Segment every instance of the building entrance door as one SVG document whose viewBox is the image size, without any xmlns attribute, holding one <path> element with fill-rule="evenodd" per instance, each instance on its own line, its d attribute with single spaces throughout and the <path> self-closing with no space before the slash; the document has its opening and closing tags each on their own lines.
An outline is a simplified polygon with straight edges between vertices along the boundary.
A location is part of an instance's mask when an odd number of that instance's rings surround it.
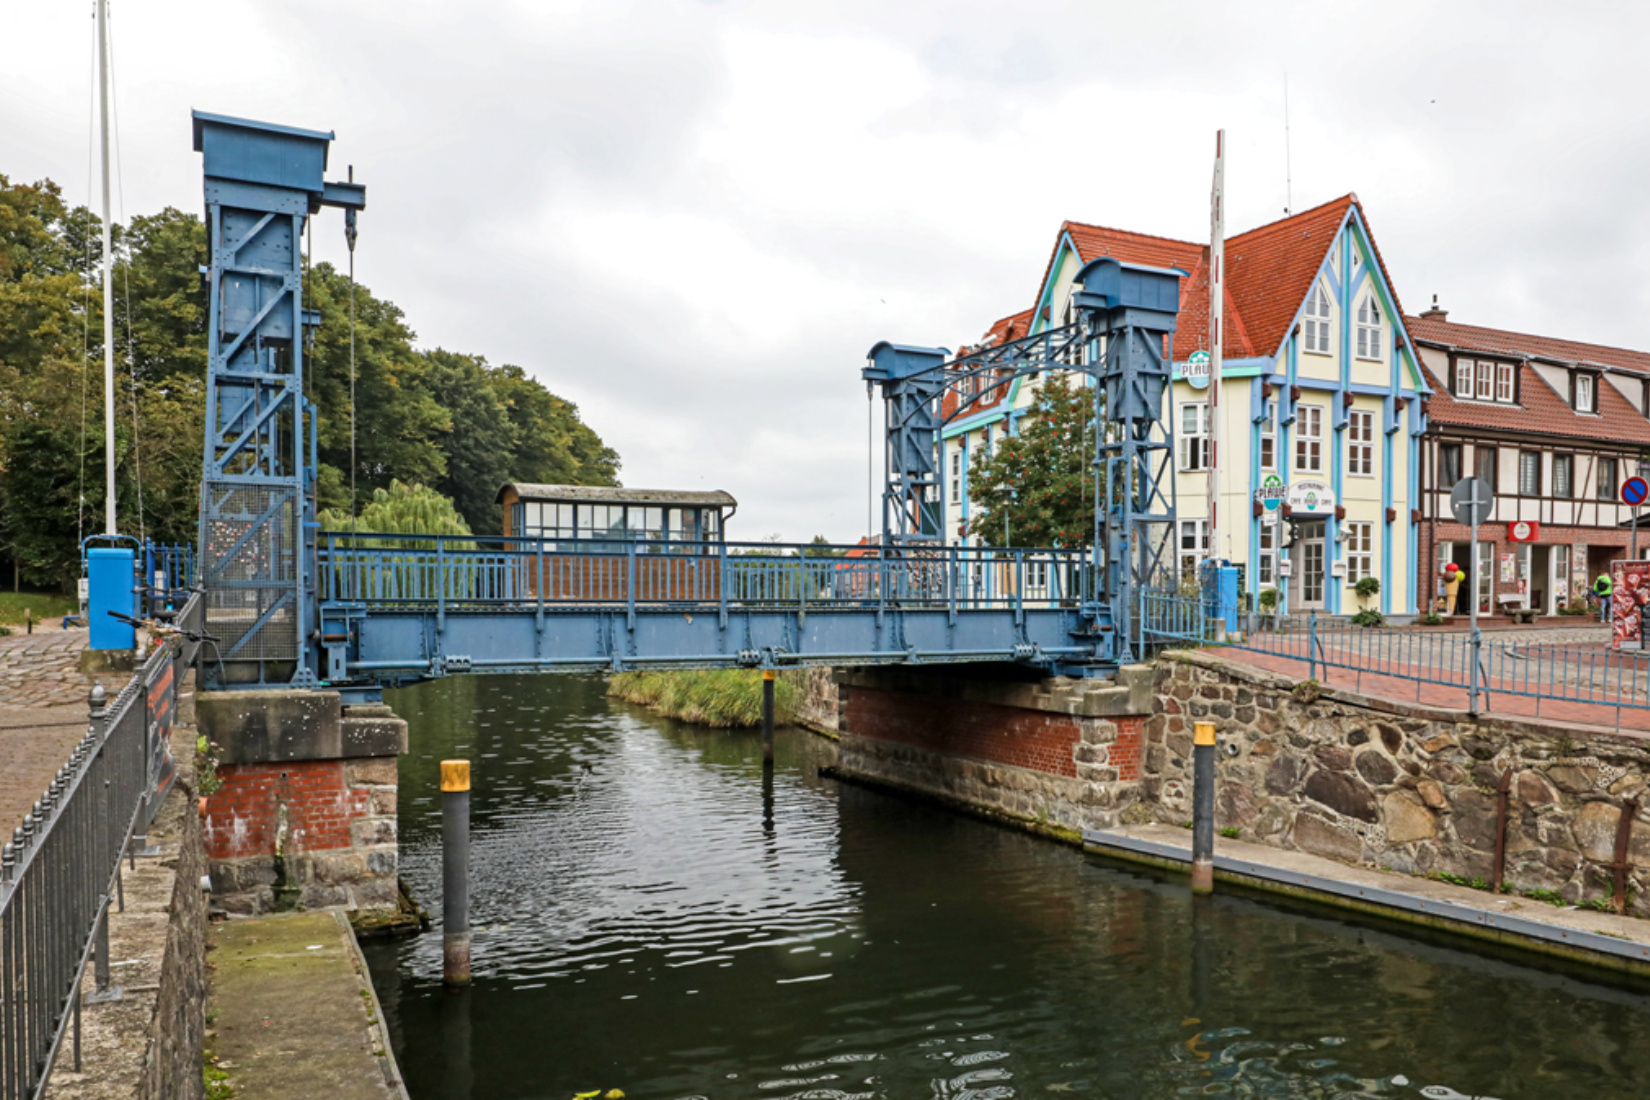
<svg viewBox="0 0 1650 1100">
<path fill-rule="evenodd" d="M 1298 592 L 1297 607 L 1303 610 L 1322 610 L 1324 606 L 1326 554 L 1325 533 L 1325 522 L 1321 520 L 1301 523 Z"/>
</svg>

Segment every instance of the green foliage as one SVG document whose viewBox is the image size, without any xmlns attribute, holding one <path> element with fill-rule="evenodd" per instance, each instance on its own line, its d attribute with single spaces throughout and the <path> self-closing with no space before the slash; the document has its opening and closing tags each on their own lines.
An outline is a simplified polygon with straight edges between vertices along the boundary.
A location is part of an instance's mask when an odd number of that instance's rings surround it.
<svg viewBox="0 0 1650 1100">
<path fill-rule="evenodd" d="M 353 531 L 393 534 L 441 535 L 445 536 L 468 535 L 472 532 L 449 498 L 425 486 L 392 480 L 389 489 L 375 489 L 370 501 L 353 520 L 346 510 L 324 509 L 317 517 L 322 532 L 347 533 Z M 384 545 L 417 548 L 428 544 L 394 541 Z"/>
<path fill-rule="evenodd" d="M 0 174 L 0 559 L 15 559 L 28 585 L 70 592 L 79 570 L 78 539 L 102 527 L 104 451 L 99 218 L 84 208 L 70 208 L 53 182 L 15 183 Z M 576 407 L 551 393 L 519 366 L 490 366 L 477 356 L 415 349 L 415 334 L 400 309 L 359 284 L 355 290 L 355 487 L 359 506 L 398 479 L 452 496 L 470 532 L 495 533 L 501 528 L 496 492 L 504 480 L 616 485 L 620 459 L 579 417 Z M 117 493 L 123 533 L 142 533 L 163 542 L 194 542 L 196 535 L 204 410 L 208 293 L 198 269 L 209 260 L 200 217 L 168 207 L 113 228 L 117 392 Z M 318 264 L 306 275 L 306 304 L 322 316 L 307 357 L 306 393 L 318 405 L 319 506 L 351 510 L 350 280 L 329 264 Z"/>
<path fill-rule="evenodd" d="M 1523 891 L 1524 897 L 1559 907 L 1567 907 L 1568 903 L 1558 891 L 1544 888 Z"/>
<path fill-rule="evenodd" d="M 1366 627 L 1385 627 L 1385 618 L 1379 611 L 1372 609 L 1363 609 L 1350 617 L 1350 622 L 1354 625 Z"/>
<path fill-rule="evenodd" d="M 1274 611 L 1279 603 L 1279 591 L 1275 588 L 1266 588 L 1259 593 L 1259 601 L 1261 608 L 1269 612 Z"/>
<path fill-rule="evenodd" d="M 52 594 L 0 592 L 0 624 L 23 624 L 26 619 L 26 610 L 32 611 L 33 620 L 38 623 L 51 619 L 60 619 L 63 615 L 78 612 L 78 603 L 74 599 Z"/>
<path fill-rule="evenodd" d="M 1235 826 L 1227 826 L 1221 828 L 1219 832 L 1221 836 L 1230 839 L 1239 839 L 1241 830 Z"/>
<path fill-rule="evenodd" d="M 223 785 L 216 771 L 220 753 L 219 746 L 202 734 L 197 736 L 195 761 L 196 767 L 196 783 L 197 793 L 201 796 L 211 796 Z"/>
<path fill-rule="evenodd" d="M 1095 483 L 1091 465 L 1095 447 L 1093 390 L 1059 372 L 1044 376 L 1034 407 L 1021 423 L 1020 430 L 970 467 L 970 489 L 975 515 L 970 519 L 969 534 L 989 545 L 1003 546 L 1006 540 L 1017 546 L 1087 546 L 1093 539 Z"/>
<path fill-rule="evenodd" d="M 760 724 L 762 704 L 762 673 L 755 670 L 645 671 L 619 673 L 610 678 L 608 694 L 629 702 L 650 707 L 669 717 L 714 728 L 754 727 Z M 793 679 L 782 674 L 775 684 L 775 722 L 785 724 L 793 720 L 798 689 Z"/>
<path fill-rule="evenodd" d="M 1487 892 L 1490 888 L 1490 882 L 1482 877 L 1475 877 L 1469 878 L 1449 872 L 1434 870 L 1425 875 L 1429 880 L 1447 883 Z"/>
<path fill-rule="evenodd" d="M 1428 612 L 1418 617 L 1416 621 L 1418 625 L 1427 626 L 1435 626 L 1442 625 L 1443 621 L 1443 617 L 1435 612 Z"/>
<path fill-rule="evenodd" d="M 1381 587 L 1379 579 L 1373 576 L 1364 576 L 1354 586 L 1354 592 L 1361 599 L 1369 599 L 1379 594 Z"/>
</svg>

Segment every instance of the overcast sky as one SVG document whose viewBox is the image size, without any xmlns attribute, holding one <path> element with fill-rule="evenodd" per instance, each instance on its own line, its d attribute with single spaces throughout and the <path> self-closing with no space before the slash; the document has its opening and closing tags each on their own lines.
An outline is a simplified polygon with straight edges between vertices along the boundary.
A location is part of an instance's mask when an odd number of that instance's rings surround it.
<svg viewBox="0 0 1650 1100">
<path fill-rule="evenodd" d="M 1650 6 L 1631 4 L 1029 3 L 724 3 L 113 0 L 124 210 L 201 209 L 200 164 L 190 145 L 190 107 L 336 132 L 331 174 L 353 167 L 370 194 L 356 260 L 360 280 L 404 309 L 421 342 L 520 364 L 567 399 L 622 456 L 627 486 L 728 489 L 742 502 L 734 536 L 855 539 L 865 532 L 867 400 L 857 371 L 878 339 L 955 347 L 1031 301 L 1063 218 L 1206 241 L 1213 132 L 1227 129 L 1229 233 L 1278 218 L 1286 205 L 1284 85 L 1289 87 L 1294 210 L 1356 191 L 1408 310 L 1437 296 L 1455 320 L 1650 349 L 1650 225 L 1645 210 L 1650 103 L 1643 86 Z M 0 0 L 6 59 L 0 70 L 0 171 L 16 180 L 57 179 L 74 202 L 87 201 L 92 39 L 90 0 Z M 327 211 L 315 227 L 318 258 L 343 258 L 341 215 Z"/>
</svg>

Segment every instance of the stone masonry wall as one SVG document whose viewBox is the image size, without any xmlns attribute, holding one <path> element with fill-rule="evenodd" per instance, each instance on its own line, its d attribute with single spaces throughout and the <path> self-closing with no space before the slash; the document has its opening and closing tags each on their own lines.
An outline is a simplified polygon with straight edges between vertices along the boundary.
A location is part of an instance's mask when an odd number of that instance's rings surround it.
<svg viewBox="0 0 1650 1100">
<path fill-rule="evenodd" d="M 819 732 L 836 733 L 840 728 L 840 693 L 834 677 L 834 670 L 828 667 L 820 666 L 784 673 L 788 677 L 794 677 L 797 689 L 795 720 L 802 726 Z"/>
<path fill-rule="evenodd" d="M 969 680 L 964 673 L 870 669 L 838 671 L 841 711 L 838 769 L 842 774 L 966 805 L 994 815 L 1073 831 L 1115 825 L 1140 798 L 1145 716 L 1150 704 L 1151 670 L 1129 670 L 1132 685 L 1098 681 L 1052 680 L 1036 684 Z"/>
<path fill-rule="evenodd" d="M 1413 873 L 1442 872 L 1491 880 L 1496 838 L 1496 791 L 1504 771 L 1512 769 L 1504 877 L 1509 890 L 1553 890 L 1570 904 L 1610 896 L 1615 838 L 1624 798 L 1644 795 L 1650 762 L 1650 738 L 1523 720 L 1498 718 L 1374 700 L 1333 690 L 1316 691 L 1284 676 L 1195 653 L 1168 655 L 1158 663 L 1154 713 L 1147 724 L 1143 794 L 1159 819 L 1179 825 L 1190 817 L 1190 757 L 1193 720 L 1214 720 L 1221 740 L 1217 769 L 1216 825 L 1240 828 L 1242 838 L 1346 861 Z M 1629 851 L 1631 912 L 1650 917 L 1650 805 L 1639 809 Z"/>
<path fill-rule="evenodd" d="M 360 908 L 393 907 L 397 899 L 397 762 L 393 756 L 355 759 L 295 761 L 218 766 L 222 786 L 206 801 L 205 832 L 216 903 L 230 913 L 258 914 L 280 907 L 310 908 L 333 905 Z"/>
</svg>

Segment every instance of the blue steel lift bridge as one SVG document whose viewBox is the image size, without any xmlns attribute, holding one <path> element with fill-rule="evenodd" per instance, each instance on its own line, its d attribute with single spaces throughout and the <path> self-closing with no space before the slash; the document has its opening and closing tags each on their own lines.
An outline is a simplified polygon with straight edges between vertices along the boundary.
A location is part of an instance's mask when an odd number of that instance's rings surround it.
<svg viewBox="0 0 1650 1100">
<path fill-rule="evenodd" d="M 447 537 L 321 533 L 315 518 L 315 407 L 303 395 L 304 336 L 319 318 L 303 306 L 302 242 L 308 219 L 327 206 L 343 208 L 351 249 L 364 186 L 324 179 L 331 134 L 196 112 L 195 149 L 203 153 L 211 267 L 207 414 L 199 550 L 207 636 L 201 667 L 209 687 L 326 686 L 354 701 L 374 700 L 386 686 L 457 673 L 597 669 L 1016 662 L 1077 675 L 1109 671 L 1134 656 L 1134 595 L 1160 570 L 1174 520 L 1171 427 L 1162 415 L 1182 272 L 1098 260 L 1082 269 L 1074 323 L 952 360 L 944 349 L 878 343 L 862 375 L 881 388 L 887 411 L 888 479 L 881 544 L 853 547 L 647 540 L 594 543 L 527 537 Z M 987 391 L 1056 368 L 1091 377 L 1097 418 L 1094 549 L 948 547 L 943 544 L 943 501 L 937 477 L 943 396 L 955 388 L 961 416 Z"/>
</svg>

